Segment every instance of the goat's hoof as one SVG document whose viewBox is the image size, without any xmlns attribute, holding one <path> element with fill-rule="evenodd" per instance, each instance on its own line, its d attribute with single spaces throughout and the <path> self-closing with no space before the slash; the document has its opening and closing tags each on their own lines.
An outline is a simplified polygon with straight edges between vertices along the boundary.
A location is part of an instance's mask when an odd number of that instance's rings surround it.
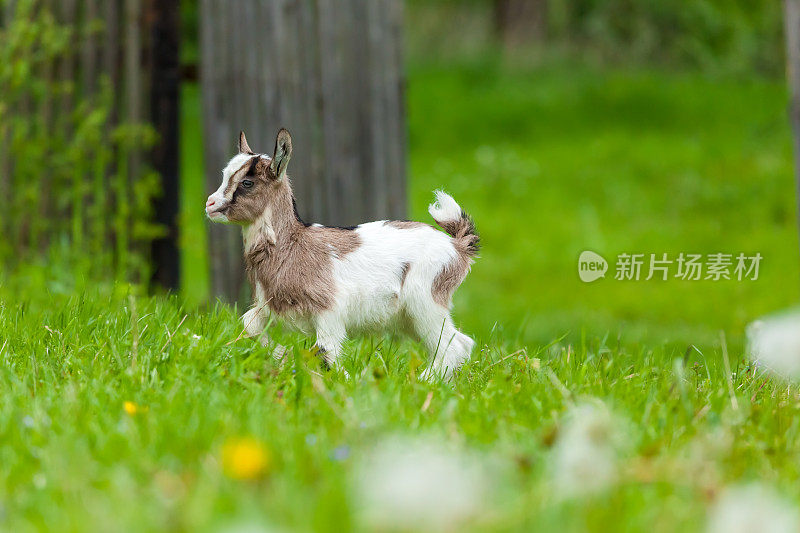
<svg viewBox="0 0 800 533">
<path fill-rule="evenodd" d="M 320 360 L 320 367 L 326 371 L 330 371 L 333 367 L 327 356 L 328 351 L 324 348 L 314 344 L 313 352 Z"/>
</svg>

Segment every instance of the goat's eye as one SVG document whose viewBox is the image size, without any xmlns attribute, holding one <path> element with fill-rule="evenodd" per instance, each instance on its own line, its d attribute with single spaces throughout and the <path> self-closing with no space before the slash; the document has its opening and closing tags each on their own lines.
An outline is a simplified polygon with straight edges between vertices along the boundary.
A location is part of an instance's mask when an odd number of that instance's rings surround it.
<svg viewBox="0 0 800 533">
<path fill-rule="evenodd" d="M 249 180 L 243 180 L 241 183 L 242 187 L 246 189 L 249 189 L 253 187 L 254 183 L 253 181 Z"/>
</svg>

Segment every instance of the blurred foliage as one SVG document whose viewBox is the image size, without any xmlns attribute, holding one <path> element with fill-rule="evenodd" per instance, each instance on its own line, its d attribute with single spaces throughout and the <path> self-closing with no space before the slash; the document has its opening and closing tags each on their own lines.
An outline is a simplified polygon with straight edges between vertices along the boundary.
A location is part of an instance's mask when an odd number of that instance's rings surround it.
<svg viewBox="0 0 800 533">
<path fill-rule="evenodd" d="M 592 68 L 574 64 L 519 70 L 487 61 L 458 67 L 412 68 L 408 92 L 411 219 L 427 221 L 432 189 L 445 188 L 473 218 L 482 237 L 481 256 L 454 298 L 454 317 L 466 331 L 533 344 L 547 342 L 566 332 L 576 342 L 584 333 L 639 342 L 712 346 L 724 329 L 731 345 L 741 346 L 745 326 L 762 315 L 795 304 L 800 291 L 791 135 L 785 113 L 785 84 L 773 79 L 666 72 L 662 70 Z M 762 253 L 764 260 L 758 281 L 615 281 L 613 261 L 621 253 L 669 254 L 673 258 L 680 253 Z M 597 251 L 609 261 L 611 270 L 604 279 L 586 285 L 577 277 L 577 259 L 583 250 Z"/>
<path fill-rule="evenodd" d="M 677 0 L 551 0 L 541 3 L 546 6 L 544 37 L 539 41 L 505 51 L 507 59 L 534 62 L 548 56 L 571 57 L 601 64 L 640 64 L 730 72 L 754 72 L 771 75 L 779 74 L 783 68 L 782 14 L 781 3 L 773 0 L 695 0 L 688 2 Z M 411 62 L 447 60 L 469 53 L 481 54 L 500 46 L 493 19 L 494 0 L 406 0 L 406 34 Z"/>
<path fill-rule="evenodd" d="M 181 14 L 181 32 L 182 36 L 181 51 L 181 63 L 186 64 L 199 63 L 200 59 L 199 39 L 200 13 L 199 0 L 181 0 L 180 4 Z"/>
<path fill-rule="evenodd" d="M 631 63 L 741 73 L 746 71 L 775 76 L 783 71 L 782 3 L 774 0 L 693 0 L 689 2 L 678 0 L 538 0 L 545 8 L 545 30 L 543 39 L 505 51 L 506 58 L 517 61 L 538 61 L 548 56 L 580 58 L 598 63 L 616 65 Z M 501 40 L 496 31 L 494 8 L 497 0 L 405 0 L 406 10 L 405 31 L 410 62 L 414 64 L 425 61 L 448 60 L 466 55 L 485 54 L 499 48 Z M 185 64 L 199 62 L 199 0 L 183 0 L 181 4 L 183 42 L 182 59 Z"/>
<path fill-rule="evenodd" d="M 583 44 L 587 50 L 596 49 L 600 55 L 622 61 L 653 62 L 713 69 L 717 67 L 775 73 L 781 71 L 783 52 L 781 3 L 773 0 L 695 0 L 688 2 L 677 0 L 581 0 L 573 2 L 551 2 L 550 27 L 556 40 Z"/>
<path fill-rule="evenodd" d="M 8 267 L 36 261 L 63 263 L 71 272 L 93 277 L 116 277 L 147 280 L 149 242 L 161 232 L 152 221 L 152 200 L 158 190 L 159 178 L 140 161 L 142 152 L 155 142 L 155 131 L 147 124 L 113 123 L 115 89 L 105 75 L 98 77 L 96 88 L 89 88 L 85 80 L 96 74 L 81 71 L 74 54 L 86 37 L 103 30 L 99 21 L 87 23 L 78 28 L 59 23 L 48 8 L 32 0 L 20 0 L 10 3 L 0 0 L 0 8 L 6 15 L 0 26 L 0 158 L 0 191 L 5 199 L 5 211 L 0 224 L 4 237 L 0 244 L 0 262 Z M 77 67 L 70 76 L 61 75 Z"/>
</svg>

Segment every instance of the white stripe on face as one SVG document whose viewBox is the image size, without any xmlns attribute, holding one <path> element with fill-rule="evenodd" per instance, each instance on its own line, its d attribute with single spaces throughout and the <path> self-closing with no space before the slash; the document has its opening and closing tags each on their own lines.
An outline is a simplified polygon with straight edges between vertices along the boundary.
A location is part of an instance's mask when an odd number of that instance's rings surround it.
<svg viewBox="0 0 800 533">
<path fill-rule="evenodd" d="M 221 213 L 215 212 L 224 208 L 231 200 L 225 197 L 225 192 L 229 185 L 230 181 L 237 171 L 241 170 L 253 156 L 249 154 L 236 154 L 229 162 L 223 170 L 223 179 L 219 188 L 212 194 L 208 198 L 206 205 L 206 212 L 208 217 L 212 220 L 219 222 L 226 222 L 227 218 Z"/>
<path fill-rule="evenodd" d="M 232 158 L 223 170 L 223 178 L 222 183 L 216 192 L 212 196 L 217 195 L 221 198 L 224 198 L 224 193 L 233 175 L 243 167 L 253 156 L 248 154 L 238 154 Z"/>
</svg>

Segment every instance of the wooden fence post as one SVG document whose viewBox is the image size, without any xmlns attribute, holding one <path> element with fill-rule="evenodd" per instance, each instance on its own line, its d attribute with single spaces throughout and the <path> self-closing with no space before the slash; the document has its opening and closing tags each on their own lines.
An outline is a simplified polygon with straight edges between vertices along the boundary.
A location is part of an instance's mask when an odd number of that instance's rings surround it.
<svg viewBox="0 0 800 533">
<path fill-rule="evenodd" d="M 221 169 L 235 152 L 238 131 L 245 130 L 250 146 L 258 152 L 271 153 L 278 128 L 287 127 L 293 135 L 294 155 L 288 171 L 293 180 L 299 212 L 305 220 L 331 225 L 351 225 L 370 220 L 406 216 L 405 163 L 405 137 L 401 27 L 402 0 L 201 0 L 201 78 L 203 97 L 205 160 L 208 193 L 219 187 Z M 242 236 L 233 228 L 211 224 L 209 234 L 212 274 L 212 293 L 229 301 L 241 300 L 243 293 Z"/>
<path fill-rule="evenodd" d="M 793 132 L 793 141 L 795 160 L 795 168 L 797 187 L 796 192 L 798 204 L 800 208 L 800 0 L 784 0 L 786 55 L 787 65 L 786 69 L 790 95 L 789 112 L 790 120 Z M 800 220 L 797 224 L 800 228 Z"/>
<path fill-rule="evenodd" d="M 153 168 L 161 175 L 162 193 L 155 201 L 155 218 L 166 230 L 166 235 L 152 242 L 153 281 L 166 289 L 178 289 L 180 278 L 180 261 L 178 240 L 180 132 L 179 124 L 180 68 L 179 46 L 180 40 L 180 0 L 157 0 L 150 3 L 151 36 L 150 107 L 150 119 L 159 135 L 159 139 L 152 153 Z"/>
</svg>

